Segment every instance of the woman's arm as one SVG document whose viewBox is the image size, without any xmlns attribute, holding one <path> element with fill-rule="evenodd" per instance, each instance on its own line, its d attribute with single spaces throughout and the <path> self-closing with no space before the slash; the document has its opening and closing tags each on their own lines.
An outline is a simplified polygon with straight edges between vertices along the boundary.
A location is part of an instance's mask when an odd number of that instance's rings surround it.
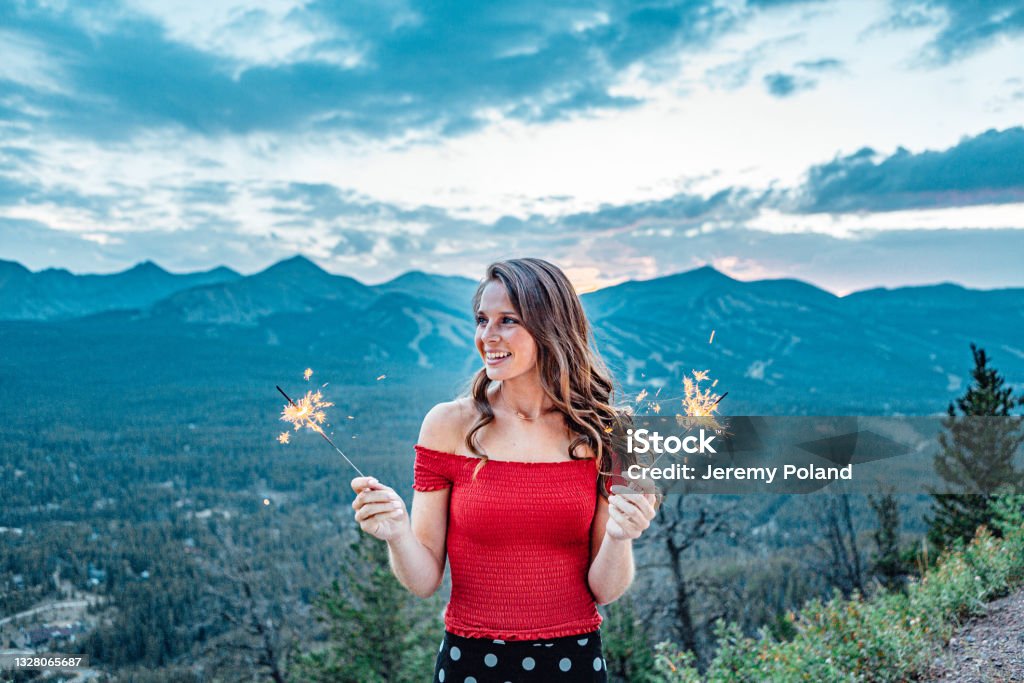
<svg viewBox="0 0 1024 683">
<path fill-rule="evenodd" d="M 388 541 L 390 563 L 393 572 L 403 586 L 418 597 L 426 598 L 433 594 L 441 584 L 444 572 L 446 552 L 445 542 L 450 489 L 427 492 L 414 492 L 411 525 L 404 526 L 402 533 Z"/>
<path fill-rule="evenodd" d="M 448 489 L 430 492 L 415 492 L 413 502 L 414 515 L 411 525 L 404 503 L 395 491 L 371 477 L 359 477 L 352 480 L 352 486 L 358 493 L 352 507 L 356 510 L 355 518 L 363 531 L 388 543 L 391 568 L 399 582 L 418 597 L 429 597 L 439 586 L 444 569 L 444 548 L 447 513 Z M 436 526 L 438 518 L 442 526 L 439 539 Z"/>
<path fill-rule="evenodd" d="M 352 487 L 358 493 L 352 507 L 357 511 L 355 517 L 364 531 L 388 543 L 391 568 L 399 582 L 418 597 L 425 598 L 433 594 L 441 584 L 445 566 L 447 525 L 450 488 L 426 492 L 414 491 L 411 520 L 406 512 L 404 503 L 394 490 L 381 484 L 371 477 L 360 477 L 352 480 Z M 437 405 L 428 413 L 421 428 L 419 444 L 438 450 L 449 449 L 453 431 L 457 434 L 458 421 L 461 413 L 456 405 L 451 403 Z"/>
<path fill-rule="evenodd" d="M 621 597 L 631 584 L 635 573 L 632 543 L 649 525 L 655 514 L 652 494 L 613 494 L 608 500 L 598 494 L 598 502 L 592 527 L 591 550 L 591 563 L 588 575 L 588 583 L 597 603 L 602 605 L 610 603 Z"/>
<path fill-rule="evenodd" d="M 609 514 L 609 501 L 599 494 L 592 530 L 591 553 L 592 560 L 588 574 L 588 583 L 597 603 L 601 605 L 611 603 L 623 595 L 633 580 L 634 572 L 634 565 L 631 540 L 607 539 L 606 530 Z"/>
</svg>

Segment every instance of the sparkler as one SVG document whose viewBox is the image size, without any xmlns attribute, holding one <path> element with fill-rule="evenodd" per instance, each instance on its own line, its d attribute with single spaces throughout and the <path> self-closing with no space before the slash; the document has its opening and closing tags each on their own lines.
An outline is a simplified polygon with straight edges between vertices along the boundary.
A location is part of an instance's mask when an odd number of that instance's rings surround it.
<svg viewBox="0 0 1024 683">
<path fill-rule="evenodd" d="M 719 395 L 711 390 L 719 383 L 717 379 L 712 380 L 708 389 L 701 389 L 700 384 L 705 381 L 709 381 L 710 370 L 692 370 L 692 379 L 688 376 L 683 377 L 684 396 L 680 399 L 683 413 L 675 415 L 677 423 L 688 428 L 694 424 L 701 424 L 716 429 L 721 428 L 715 417 L 717 406 L 728 394 L 728 392 Z M 634 399 L 635 404 L 646 403 L 646 407 L 656 414 L 660 414 L 662 406 L 658 400 L 647 400 L 649 395 L 648 389 L 642 389 Z M 658 399 L 663 387 L 659 387 L 653 398 Z M 677 400 L 673 398 L 663 400 Z M 605 430 L 611 432 L 610 428 Z"/>
<path fill-rule="evenodd" d="M 693 379 L 685 375 L 683 379 L 684 395 L 681 400 L 681 405 L 686 413 L 675 415 L 676 424 L 689 430 L 698 425 L 716 430 L 722 429 L 715 416 L 718 404 L 727 396 L 729 392 L 718 395 L 710 391 L 718 382 L 717 378 L 711 382 L 710 388 L 702 390 L 699 383 L 709 380 L 709 370 L 692 370 Z M 652 401 L 647 404 L 655 414 L 660 414 L 661 407 L 660 403 Z M 648 395 L 644 389 L 636 399 L 638 403 Z M 654 461 L 651 466 L 657 463 L 665 453 L 661 453 Z"/>
<path fill-rule="evenodd" d="M 296 431 L 303 427 L 310 429 L 317 433 L 333 447 L 338 453 L 361 477 L 365 476 L 359 469 L 331 439 L 324 431 L 321 425 L 327 420 L 323 408 L 332 406 L 334 404 L 324 401 L 320 391 L 314 392 L 310 391 L 296 403 L 280 386 L 275 385 L 277 389 L 288 401 L 282 413 L 281 419 L 293 424 Z"/>
<path fill-rule="evenodd" d="M 700 371 L 694 370 L 692 380 L 688 377 L 684 377 L 683 382 L 685 396 L 681 401 L 687 417 L 711 417 L 716 410 L 717 405 L 728 392 L 720 396 L 713 393 L 710 388 L 701 390 L 700 383 L 707 380 L 709 371 L 705 370 Z"/>
</svg>

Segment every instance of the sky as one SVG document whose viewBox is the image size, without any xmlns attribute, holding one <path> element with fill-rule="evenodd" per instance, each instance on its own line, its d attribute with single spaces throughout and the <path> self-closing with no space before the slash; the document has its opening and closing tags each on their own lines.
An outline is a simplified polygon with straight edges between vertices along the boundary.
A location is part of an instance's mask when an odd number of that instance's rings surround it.
<svg viewBox="0 0 1024 683">
<path fill-rule="evenodd" d="M 491 260 L 540 255 L 563 267 L 581 291 L 710 265 L 738 279 L 798 278 L 840 294 L 871 287 L 953 282 L 984 289 L 1024 284 L 1024 0 L 715 0 L 486 2 L 157 0 L 13 1 L 0 5 L 0 259 L 19 261 L 33 270 L 59 266 L 77 273 L 112 273 L 149 259 L 176 273 L 225 265 L 247 274 L 300 252 L 328 270 L 375 284 L 412 269 L 478 278 Z"/>
</svg>

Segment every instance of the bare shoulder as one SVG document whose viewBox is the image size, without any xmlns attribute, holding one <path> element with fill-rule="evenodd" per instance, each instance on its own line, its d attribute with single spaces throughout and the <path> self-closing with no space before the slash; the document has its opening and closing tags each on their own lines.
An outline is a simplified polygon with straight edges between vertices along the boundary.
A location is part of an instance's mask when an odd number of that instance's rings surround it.
<svg viewBox="0 0 1024 683">
<path fill-rule="evenodd" d="M 457 452 L 476 416 L 476 411 L 471 398 L 465 397 L 451 401 L 437 404 L 428 412 L 423 421 L 418 440 L 419 444 L 431 449 L 451 453 Z"/>
</svg>

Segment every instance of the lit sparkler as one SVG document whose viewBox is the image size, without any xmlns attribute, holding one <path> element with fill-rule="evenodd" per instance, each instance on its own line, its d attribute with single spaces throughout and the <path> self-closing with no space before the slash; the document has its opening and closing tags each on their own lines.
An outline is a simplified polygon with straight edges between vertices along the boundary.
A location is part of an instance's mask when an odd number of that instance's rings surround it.
<svg viewBox="0 0 1024 683">
<path fill-rule="evenodd" d="M 326 415 L 323 409 L 335 405 L 330 402 L 324 401 L 320 391 L 314 392 L 310 391 L 296 402 L 279 386 L 275 387 L 288 401 L 282 412 L 281 420 L 291 423 L 296 431 L 304 427 L 317 433 L 333 447 L 341 456 L 361 477 L 365 476 L 324 431 L 322 427 L 326 420 Z"/>
<path fill-rule="evenodd" d="M 676 415 L 677 422 L 681 425 L 702 424 L 716 429 L 721 428 L 714 416 L 717 411 L 717 405 L 729 392 L 719 395 L 711 390 L 718 384 L 717 378 L 710 382 L 710 387 L 702 390 L 700 383 L 710 380 L 710 370 L 692 370 L 692 378 L 685 375 L 683 379 L 684 395 L 681 399 L 682 413 Z M 653 399 L 659 399 L 662 387 L 659 387 L 652 400 L 647 400 L 649 395 L 648 389 L 642 389 L 633 400 L 637 404 L 643 404 L 655 414 L 661 414 L 661 402 Z M 664 400 L 677 400 L 673 398 Z"/>
<path fill-rule="evenodd" d="M 708 379 L 709 370 L 693 370 L 693 380 L 689 377 L 683 377 L 684 395 L 682 402 L 685 417 L 711 417 L 717 410 L 717 405 L 725 396 L 728 392 L 719 396 L 710 390 L 717 383 L 717 379 L 708 389 L 700 389 L 700 383 Z"/>
</svg>

